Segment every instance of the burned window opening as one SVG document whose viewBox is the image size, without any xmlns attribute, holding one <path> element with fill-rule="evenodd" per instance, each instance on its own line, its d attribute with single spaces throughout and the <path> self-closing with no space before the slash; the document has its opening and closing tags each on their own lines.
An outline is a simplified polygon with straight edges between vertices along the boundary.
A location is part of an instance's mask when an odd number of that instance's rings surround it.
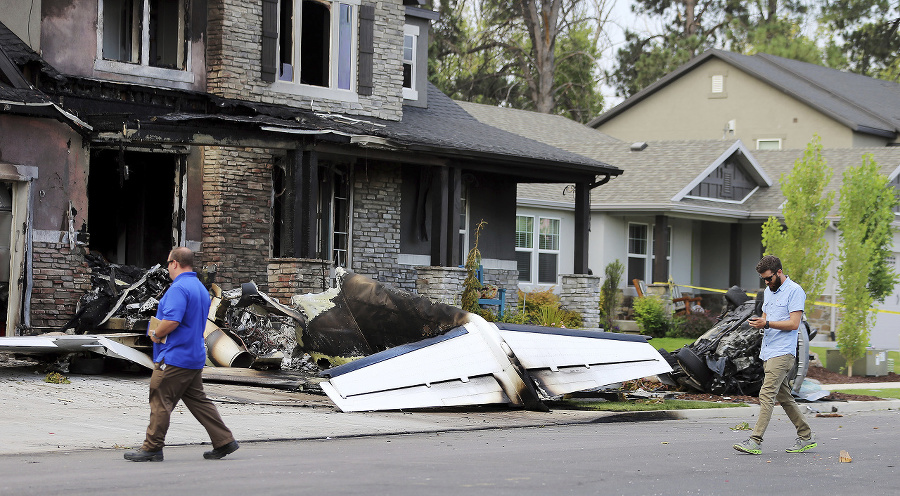
<svg viewBox="0 0 900 496">
<path fill-rule="evenodd" d="M 12 185 L 3 181 L 0 185 L 0 312 L 0 336 L 6 336 L 9 297 L 9 290 L 12 244 L 13 200 Z"/>
<path fill-rule="evenodd" d="M 301 39 L 300 44 L 302 51 L 300 62 L 300 83 L 318 86 L 329 86 L 329 55 L 331 15 L 330 6 L 311 0 L 305 0 L 303 5 L 301 28 Z"/>
<path fill-rule="evenodd" d="M 120 163 L 119 150 L 98 150 L 92 153 L 90 174 L 88 180 L 88 218 L 91 251 L 100 254 L 110 262 L 146 267 L 165 261 L 168 253 L 177 240 L 173 239 L 175 211 L 176 174 L 182 157 L 177 155 L 127 151 L 121 152 L 124 163 Z M 122 174 L 121 170 L 127 170 L 127 175 Z"/>
<path fill-rule="evenodd" d="M 187 29 L 189 23 L 187 17 L 189 0 L 138 0 L 101 0 L 102 26 L 102 44 L 101 57 L 106 60 L 170 69 L 183 70 L 187 69 L 188 40 Z"/>
</svg>

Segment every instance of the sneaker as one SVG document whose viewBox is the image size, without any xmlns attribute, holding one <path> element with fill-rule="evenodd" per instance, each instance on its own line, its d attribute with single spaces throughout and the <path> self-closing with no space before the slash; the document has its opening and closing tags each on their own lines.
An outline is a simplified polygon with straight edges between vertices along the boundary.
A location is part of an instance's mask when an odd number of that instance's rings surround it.
<svg viewBox="0 0 900 496">
<path fill-rule="evenodd" d="M 238 443 L 235 440 L 229 443 L 220 447 L 204 453 L 203 456 L 206 459 L 220 459 L 231 453 L 235 452 L 239 447 Z"/>
<path fill-rule="evenodd" d="M 799 453 L 807 451 L 818 446 L 812 437 L 807 440 L 798 437 L 795 442 L 793 446 L 785 449 L 786 452 L 791 453 Z"/>
<path fill-rule="evenodd" d="M 124 457 L 126 460 L 138 462 L 150 461 L 155 462 L 160 462 L 164 460 L 162 449 L 154 451 L 146 450 L 142 449 L 131 451 L 124 453 Z"/>
<path fill-rule="evenodd" d="M 760 445 L 750 438 L 744 441 L 733 445 L 733 448 L 741 452 L 758 455 L 762 453 L 761 452 Z"/>
</svg>

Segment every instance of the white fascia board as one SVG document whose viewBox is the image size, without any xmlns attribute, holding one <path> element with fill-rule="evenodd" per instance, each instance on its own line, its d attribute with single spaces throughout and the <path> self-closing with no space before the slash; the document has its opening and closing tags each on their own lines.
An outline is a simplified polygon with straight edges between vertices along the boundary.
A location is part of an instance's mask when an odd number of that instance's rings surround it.
<svg viewBox="0 0 900 496">
<path fill-rule="evenodd" d="M 544 208 L 558 210 L 574 211 L 574 204 L 567 202 L 548 200 L 541 200 L 525 198 L 517 198 L 517 207 Z"/>
<path fill-rule="evenodd" d="M 686 196 L 699 184 L 704 180 L 727 159 L 734 154 L 739 151 L 749 165 L 748 173 L 758 182 L 770 187 L 772 186 L 773 182 L 761 167 L 755 158 L 744 145 L 741 140 L 736 140 L 734 144 L 730 147 L 715 160 L 702 172 L 697 176 L 671 199 L 673 201 L 679 201 Z M 747 197 L 752 196 L 752 192 Z"/>
</svg>

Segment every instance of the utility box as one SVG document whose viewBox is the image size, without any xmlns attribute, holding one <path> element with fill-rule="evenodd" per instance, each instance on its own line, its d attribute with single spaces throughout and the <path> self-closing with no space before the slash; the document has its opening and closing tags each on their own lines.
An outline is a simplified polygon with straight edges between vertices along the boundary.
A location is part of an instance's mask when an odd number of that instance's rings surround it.
<svg viewBox="0 0 900 496">
<path fill-rule="evenodd" d="M 884 376 L 888 374 L 887 351 L 883 349 L 866 349 L 864 356 L 856 360 L 853 364 L 853 376 Z M 841 368 L 845 366 L 846 362 L 844 358 L 837 349 L 829 349 L 826 353 L 826 369 L 833 372 L 841 373 Z M 847 373 L 845 369 L 843 373 Z"/>
</svg>

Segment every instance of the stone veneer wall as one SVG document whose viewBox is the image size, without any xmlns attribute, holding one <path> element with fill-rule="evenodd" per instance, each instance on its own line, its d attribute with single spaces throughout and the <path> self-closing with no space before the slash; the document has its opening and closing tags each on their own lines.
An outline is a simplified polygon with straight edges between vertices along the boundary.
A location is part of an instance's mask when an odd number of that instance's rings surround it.
<svg viewBox="0 0 900 496">
<path fill-rule="evenodd" d="M 442 267 L 420 266 L 416 267 L 417 275 L 415 282 L 415 289 L 418 294 L 427 297 L 435 302 L 443 303 L 459 307 L 464 282 L 466 275 L 465 268 L 453 267 Z"/>
<path fill-rule="evenodd" d="M 331 261 L 318 259 L 280 258 L 270 258 L 267 265 L 268 281 L 268 295 L 286 305 L 290 303 L 291 297 L 298 294 L 313 293 L 320 293 L 331 287 L 330 278 Z"/>
<path fill-rule="evenodd" d="M 91 289 L 90 270 L 84 258 L 80 246 L 71 251 L 68 242 L 52 243 L 35 241 L 32 245 L 33 249 L 32 271 L 33 283 L 31 291 L 31 326 L 50 328 L 58 330 L 75 315 L 77 304 L 81 296 Z M 14 330 L 7 329 L 7 336 L 14 336 Z"/>
<path fill-rule="evenodd" d="M 256 282 L 260 290 L 267 291 L 268 275 L 266 266 L 270 256 L 272 179 L 271 168 L 273 161 L 272 155 L 262 149 L 205 147 L 203 171 L 203 235 L 201 249 L 197 252 L 198 266 L 213 263 L 217 265 L 216 283 L 224 290 L 233 289 L 248 281 Z M 189 211 L 187 215 L 200 215 Z"/>
<path fill-rule="evenodd" d="M 560 302 L 567 309 L 581 313 L 583 321 L 583 328 L 595 328 L 600 327 L 599 295 L 603 278 L 601 276 L 579 275 L 561 275 Z"/>
<path fill-rule="evenodd" d="M 207 53 L 207 92 L 228 98 L 293 106 L 319 112 L 333 112 L 391 120 L 399 120 L 402 114 L 402 54 L 405 8 L 401 0 L 384 0 L 375 2 L 373 93 L 370 97 L 359 95 L 357 102 L 347 102 L 276 92 L 271 89 L 272 84 L 261 80 L 262 0 L 208 0 Z"/>
<path fill-rule="evenodd" d="M 398 257 L 400 250 L 400 212 L 401 178 L 399 165 L 391 164 L 378 164 L 371 162 L 363 167 L 357 167 L 354 178 L 352 220 L 352 246 L 351 263 L 353 271 L 371 278 L 390 286 L 411 291 L 415 289 L 415 272 L 412 267 L 398 265 Z"/>
</svg>

